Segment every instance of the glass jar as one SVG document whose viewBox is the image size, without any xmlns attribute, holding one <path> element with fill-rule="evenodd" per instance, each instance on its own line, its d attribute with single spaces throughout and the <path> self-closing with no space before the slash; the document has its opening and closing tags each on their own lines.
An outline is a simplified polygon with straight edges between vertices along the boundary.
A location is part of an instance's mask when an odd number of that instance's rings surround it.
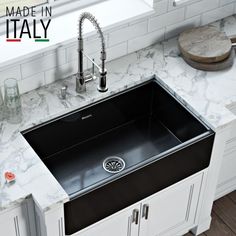
<svg viewBox="0 0 236 236">
<path fill-rule="evenodd" d="M 4 101 L 5 105 L 5 110 L 6 118 L 9 123 L 16 124 L 21 122 L 22 120 L 21 97 L 20 99 L 20 97 L 18 85 L 17 80 L 12 78 L 11 78 L 4 80 L 4 89 L 5 97 Z"/>
</svg>

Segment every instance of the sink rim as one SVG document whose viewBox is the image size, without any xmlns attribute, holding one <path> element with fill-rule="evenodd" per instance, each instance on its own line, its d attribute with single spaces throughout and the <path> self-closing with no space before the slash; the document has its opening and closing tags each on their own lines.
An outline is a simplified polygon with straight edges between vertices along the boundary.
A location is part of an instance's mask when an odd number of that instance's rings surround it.
<svg viewBox="0 0 236 236">
<path fill-rule="evenodd" d="M 193 116 L 208 130 L 213 130 L 202 120 L 192 111 L 187 107 L 185 105 L 181 100 L 174 96 L 175 95 L 158 80 L 157 79 L 158 77 L 154 74 L 155 75 L 151 76 L 147 80 L 134 85 L 121 91 L 111 94 L 104 98 L 102 98 L 89 104 L 80 107 L 75 109 L 72 111 L 66 112 L 65 114 L 61 115 L 55 117 L 45 121 L 37 125 L 34 125 L 31 127 L 19 129 L 21 130 L 19 131 L 22 135 L 22 136 L 26 133 L 30 132 L 41 127 L 54 122 L 61 119 L 74 114 L 78 112 L 94 106 L 97 104 L 103 103 L 103 102 L 111 99 L 143 86 L 152 82 L 156 83 L 162 88 L 175 100 L 185 109 Z"/>
<path fill-rule="evenodd" d="M 99 188 L 110 183 L 119 179 L 144 167 L 164 158 L 169 155 L 187 147 L 205 138 L 214 134 L 214 131 L 209 128 L 202 120 L 187 107 L 183 103 L 180 99 L 176 98 L 171 91 L 167 89 L 164 85 L 157 80 L 155 75 L 147 80 L 116 93 L 103 98 L 74 110 L 49 120 L 40 124 L 24 130 L 20 131 L 23 137 L 30 146 L 31 146 L 29 142 L 25 139 L 24 134 L 32 131 L 61 119 L 67 117 L 80 111 L 85 110 L 90 107 L 92 107 L 98 104 L 136 89 L 152 82 L 156 83 L 163 89 L 189 113 L 199 122 L 206 128 L 205 132 L 192 138 L 169 149 L 151 157 L 150 157 L 135 165 L 125 169 L 106 178 L 72 194 L 68 194 L 71 200 L 75 199 Z M 44 162 L 47 169 L 51 172 L 48 168 Z"/>
</svg>

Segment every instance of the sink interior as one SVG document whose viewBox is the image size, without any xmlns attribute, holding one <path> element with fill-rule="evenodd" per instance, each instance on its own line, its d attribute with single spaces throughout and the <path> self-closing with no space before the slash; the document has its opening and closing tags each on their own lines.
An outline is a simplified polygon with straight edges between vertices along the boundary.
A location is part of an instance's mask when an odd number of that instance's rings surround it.
<svg viewBox="0 0 236 236">
<path fill-rule="evenodd" d="M 163 88 L 157 82 L 153 80 L 137 86 L 129 90 L 102 101 L 69 114 L 29 130 L 24 131 L 23 135 L 45 164 L 70 196 L 72 196 L 89 190 L 117 177 L 122 174 L 139 167 L 144 163 L 151 161 L 153 157 L 160 160 L 166 152 L 170 152 L 200 135 L 204 134 L 208 129 Z M 125 162 L 125 169 L 118 174 L 109 173 L 103 169 L 103 160 L 112 156 L 117 156 L 122 158 Z"/>
<path fill-rule="evenodd" d="M 103 163 L 104 159 L 110 156 L 115 156 L 122 157 L 125 161 L 127 169 L 132 166 L 179 144 L 180 142 L 172 133 L 159 122 L 154 120 L 149 117 L 144 117 L 139 119 L 131 121 L 110 131 L 74 146 L 44 160 L 45 163 L 59 181 L 68 194 L 72 194 L 80 190 L 88 187 L 95 183 L 101 181 L 113 174 L 103 170 Z"/>
</svg>

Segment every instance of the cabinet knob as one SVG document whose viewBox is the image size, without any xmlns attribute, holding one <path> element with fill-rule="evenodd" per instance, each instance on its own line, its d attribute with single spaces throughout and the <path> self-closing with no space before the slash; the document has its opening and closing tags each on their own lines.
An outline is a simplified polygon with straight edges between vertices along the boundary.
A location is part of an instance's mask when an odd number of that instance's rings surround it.
<svg viewBox="0 0 236 236">
<path fill-rule="evenodd" d="M 149 205 L 147 204 L 145 204 L 143 205 L 142 218 L 145 218 L 146 221 L 148 219 L 149 211 Z"/>
<path fill-rule="evenodd" d="M 134 209 L 132 215 L 132 222 L 136 224 L 137 226 L 139 219 L 139 210 L 138 209 Z"/>
</svg>

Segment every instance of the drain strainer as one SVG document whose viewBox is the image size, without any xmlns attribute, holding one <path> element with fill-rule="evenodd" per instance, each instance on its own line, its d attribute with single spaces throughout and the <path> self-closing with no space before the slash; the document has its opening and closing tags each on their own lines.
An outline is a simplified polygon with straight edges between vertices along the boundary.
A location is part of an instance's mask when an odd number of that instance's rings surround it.
<svg viewBox="0 0 236 236">
<path fill-rule="evenodd" d="M 125 163 L 123 159 L 119 157 L 115 156 L 113 156 L 106 158 L 103 162 L 103 166 L 104 170 L 110 173 L 117 173 L 121 171 L 125 168 Z"/>
</svg>

